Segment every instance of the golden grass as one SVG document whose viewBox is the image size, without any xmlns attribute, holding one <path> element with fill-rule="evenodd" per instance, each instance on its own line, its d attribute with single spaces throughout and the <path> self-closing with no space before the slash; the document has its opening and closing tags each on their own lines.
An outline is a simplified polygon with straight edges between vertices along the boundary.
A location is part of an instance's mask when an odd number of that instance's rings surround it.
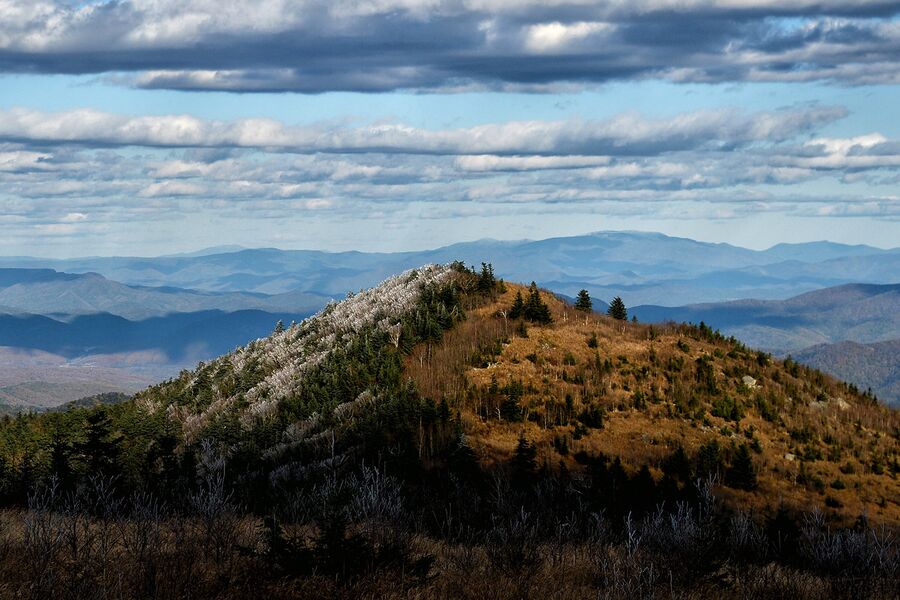
<svg viewBox="0 0 900 600">
<path fill-rule="evenodd" d="M 407 371 L 426 396 L 445 399 L 463 416 L 469 440 L 487 464 L 509 458 L 521 432 L 539 447 L 538 459 L 553 467 L 562 461 L 570 470 L 579 468 L 571 456 L 581 450 L 621 457 L 627 469 L 635 470 L 645 462 L 657 476 L 660 462 L 680 444 L 691 456 L 706 440 L 717 439 L 723 447 L 749 442 L 748 429 L 763 451 L 753 456 L 759 471 L 759 489 L 751 493 L 722 488 L 722 495 L 734 505 L 758 510 L 784 504 L 798 508 L 820 507 L 845 522 L 865 512 L 874 521 L 900 522 L 900 483 L 890 467 L 899 457 L 900 416 L 896 410 L 874 405 L 831 377 L 801 367 L 794 377 L 779 360 L 760 366 L 754 352 L 734 352 L 730 342 L 701 339 L 687 334 L 684 326 L 623 323 L 598 314 L 584 315 L 544 291 L 541 296 L 551 309 L 555 322 L 548 326 L 527 325 L 528 337 L 516 335 L 516 324 L 501 316 L 524 287 L 508 284 L 505 294 L 469 312 L 468 319 L 446 335 L 441 344 L 420 348 L 408 359 Z M 689 397 L 697 385 L 694 376 L 696 360 L 702 356 L 709 356 L 719 393 L 738 400 L 745 414 L 738 424 L 712 415 L 708 397 L 700 403 L 705 417 L 700 419 L 678 414 L 674 401 L 678 386 Z M 523 382 L 526 392 L 520 403 L 526 415 L 535 419 L 513 424 L 499 418 L 495 399 L 485 392 L 494 382 L 501 387 L 508 382 Z M 581 440 L 572 440 L 574 416 L 591 403 L 606 410 L 605 428 L 591 430 Z M 471 357 L 481 348 L 500 342 L 503 350 L 487 366 L 472 365 Z M 780 424 L 765 420 L 755 406 L 756 396 L 777 401 Z M 551 445 L 554 436 L 569 435 L 569 456 L 560 456 Z M 566 395 L 571 396 L 573 409 L 561 425 L 552 423 L 565 409 Z M 791 431 L 811 431 L 812 442 L 792 440 Z M 756 389 L 746 389 L 741 380 L 747 374 L 757 381 Z M 806 449 L 822 454 L 822 459 L 801 460 Z M 666 368 L 670 361 L 682 361 L 683 367 L 674 373 Z M 635 393 L 643 394 L 647 402 L 635 409 Z M 807 484 L 796 482 L 803 462 Z M 592 334 L 597 336 L 598 348 L 589 348 L 587 342 Z M 613 366 L 608 372 L 601 366 L 608 361 Z"/>
</svg>

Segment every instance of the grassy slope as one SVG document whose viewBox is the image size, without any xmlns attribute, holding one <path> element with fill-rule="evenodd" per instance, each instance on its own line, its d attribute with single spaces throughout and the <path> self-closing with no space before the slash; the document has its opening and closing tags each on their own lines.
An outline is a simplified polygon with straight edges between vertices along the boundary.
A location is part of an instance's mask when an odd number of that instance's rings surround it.
<svg viewBox="0 0 900 600">
<path fill-rule="evenodd" d="M 898 459 L 899 413 L 873 403 L 826 374 L 772 360 L 759 364 L 757 353 L 686 327 L 637 325 L 577 312 L 547 293 L 542 295 L 554 314 L 554 324 L 547 326 L 528 325 L 528 338 L 516 334 L 516 325 L 496 313 L 509 307 L 519 286 L 509 285 L 507 291 L 494 302 L 475 310 L 436 347 L 420 346 L 407 361 L 407 370 L 425 396 L 449 398 L 466 420 L 469 439 L 485 463 L 510 457 L 521 431 L 539 446 L 539 457 L 546 465 L 580 469 L 572 455 L 581 450 L 621 456 L 627 468 L 635 469 L 647 462 L 658 479 L 663 458 L 681 444 L 692 457 L 702 443 L 715 439 L 725 449 L 757 439 L 761 450 L 753 455 L 759 474 L 759 488 L 751 493 L 722 487 L 722 493 L 733 505 L 772 509 L 781 503 L 806 509 L 818 506 L 849 520 L 865 511 L 871 519 L 900 522 L 900 484 L 890 468 Z M 494 380 L 499 388 L 512 381 L 522 381 L 526 392 L 519 402 L 525 420 L 513 423 L 498 417 L 498 409 L 504 395 L 490 391 Z M 576 415 L 591 404 L 605 410 L 605 425 L 575 440 Z M 733 398 L 745 416 L 737 422 L 712 415 L 715 398 Z M 718 391 L 706 393 L 697 379 L 697 358 L 708 355 Z M 566 438 L 569 454 L 563 457 L 552 445 L 554 438 Z M 744 374 L 757 380 L 754 390 L 742 384 Z M 598 349 L 587 346 L 591 334 L 597 334 Z M 760 404 L 769 406 L 769 420 L 762 418 Z M 566 394 L 572 397 L 571 408 L 566 407 Z"/>
</svg>

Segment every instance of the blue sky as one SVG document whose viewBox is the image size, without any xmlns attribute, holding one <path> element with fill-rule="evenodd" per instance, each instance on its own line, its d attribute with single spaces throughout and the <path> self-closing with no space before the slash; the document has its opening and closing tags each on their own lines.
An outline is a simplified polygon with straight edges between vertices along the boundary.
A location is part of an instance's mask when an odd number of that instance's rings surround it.
<svg viewBox="0 0 900 600">
<path fill-rule="evenodd" d="M 384 0 L 380 2 L 133 0 L 115 2 L 6 1 L 0 11 L 0 255 L 166 254 L 220 244 L 298 248 L 382 250 L 418 249 L 478 238 L 540 238 L 606 229 L 647 230 L 761 248 L 785 241 L 829 240 L 900 247 L 900 23 L 894 2 L 774 2 L 638 0 L 634 2 Z"/>
</svg>

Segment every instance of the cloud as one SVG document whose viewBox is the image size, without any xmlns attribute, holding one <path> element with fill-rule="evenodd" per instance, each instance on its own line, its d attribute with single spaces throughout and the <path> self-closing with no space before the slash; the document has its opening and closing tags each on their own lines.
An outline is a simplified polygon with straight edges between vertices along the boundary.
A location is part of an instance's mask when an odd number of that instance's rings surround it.
<svg viewBox="0 0 900 600">
<path fill-rule="evenodd" d="M 586 85 L 613 80 L 659 78 L 681 81 L 774 81 L 823 80 L 849 84 L 896 83 L 900 41 L 896 16 L 900 10 L 895 0 L 844 2 L 836 0 L 614 0 L 606 2 L 579 0 L 279 0 L 129 0 L 77 3 L 60 0 L 0 0 L 0 70 L 21 73 L 108 73 L 139 87 L 192 90 L 325 92 L 339 90 L 378 92 L 402 89 L 439 92 L 478 89 L 552 89 L 561 84 Z"/>
<path fill-rule="evenodd" d="M 53 113 L 24 109 L 0 110 L 0 141 L 96 146 L 127 146 L 205 148 L 245 148 L 288 153 L 360 153 L 369 152 L 430 155 L 524 155 L 569 156 L 569 162 L 579 156 L 650 155 L 695 149 L 730 149 L 760 142 L 770 143 L 789 139 L 846 116 L 846 110 L 841 107 L 807 106 L 798 108 L 750 113 L 727 109 L 694 111 L 666 118 L 647 118 L 635 113 L 626 113 L 604 120 L 524 121 L 488 124 L 459 129 L 433 130 L 412 127 L 401 123 L 368 125 L 352 128 L 327 125 L 288 126 L 272 119 L 247 119 L 232 121 L 212 121 L 186 115 L 132 117 L 90 110 L 81 110 Z M 473 158 L 463 164 L 476 165 L 480 159 Z M 515 159 L 509 158 L 505 164 L 516 165 Z"/>
</svg>

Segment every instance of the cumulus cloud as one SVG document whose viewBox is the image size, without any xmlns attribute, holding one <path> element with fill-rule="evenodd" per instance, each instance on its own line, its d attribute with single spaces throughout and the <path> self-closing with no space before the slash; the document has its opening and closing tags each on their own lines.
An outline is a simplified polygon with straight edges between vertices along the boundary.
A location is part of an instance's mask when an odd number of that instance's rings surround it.
<svg viewBox="0 0 900 600">
<path fill-rule="evenodd" d="M 538 90 L 565 83 L 584 84 L 614 80 L 654 77 L 682 81 L 768 81 L 827 80 L 853 84 L 896 82 L 900 42 L 896 17 L 899 9 L 895 0 L 843 2 L 836 0 L 611 0 L 603 2 L 580 0 L 249 0 L 129 0 L 74 3 L 63 0 L 0 0 L 0 70 L 15 72 L 73 73 L 128 73 L 134 86 L 193 90 L 326 92 L 335 90 L 384 91 L 403 89 L 434 91 L 516 88 Z"/>
</svg>

